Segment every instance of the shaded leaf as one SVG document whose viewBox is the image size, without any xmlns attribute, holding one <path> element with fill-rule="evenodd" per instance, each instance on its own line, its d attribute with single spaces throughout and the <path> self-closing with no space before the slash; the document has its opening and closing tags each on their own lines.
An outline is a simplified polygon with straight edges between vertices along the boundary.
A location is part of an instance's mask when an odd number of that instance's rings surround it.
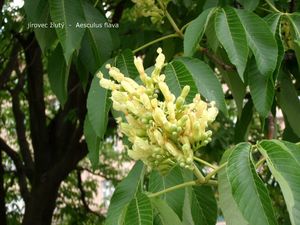
<svg viewBox="0 0 300 225">
<path fill-rule="evenodd" d="M 253 103 L 251 99 L 245 104 L 241 116 L 237 121 L 236 125 L 235 126 L 235 135 L 234 137 L 235 143 L 243 142 L 248 140 L 248 134 L 250 126 L 252 120 L 253 112 Z"/>
<path fill-rule="evenodd" d="M 139 74 L 134 64 L 134 57 L 132 51 L 128 49 L 125 50 L 117 56 L 116 61 L 116 66 L 124 75 L 133 79 L 134 79 L 139 76 Z"/>
<path fill-rule="evenodd" d="M 57 45 L 57 46 L 53 53 L 49 56 L 48 61 L 48 76 L 51 88 L 54 94 L 56 95 L 62 106 L 64 105 L 67 99 L 68 95 L 67 90 L 67 86 L 69 74 L 69 67 L 64 60 L 63 51 L 60 45 Z"/>
<path fill-rule="evenodd" d="M 259 0 L 250 0 L 252 1 L 246 0 L 239 0 L 239 1 L 243 6 L 243 8 L 249 11 L 251 11 L 255 10 L 259 3 Z"/>
</svg>

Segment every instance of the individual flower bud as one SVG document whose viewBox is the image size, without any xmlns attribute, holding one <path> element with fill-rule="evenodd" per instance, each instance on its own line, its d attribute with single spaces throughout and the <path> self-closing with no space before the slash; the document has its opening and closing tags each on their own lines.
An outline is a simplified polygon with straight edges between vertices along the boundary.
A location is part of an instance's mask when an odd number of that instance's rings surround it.
<svg viewBox="0 0 300 225">
<path fill-rule="evenodd" d="M 149 110 L 152 108 L 150 100 L 147 94 L 143 93 L 142 95 L 141 93 L 140 99 L 142 103 L 145 107 L 148 111 Z"/>
<path fill-rule="evenodd" d="M 126 104 L 127 109 L 132 113 L 135 115 L 138 115 L 139 113 L 138 109 L 136 108 L 132 101 L 127 101 Z"/>
<path fill-rule="evenodd" d="M 176 117 L 175 119 L 175 104 L 174 106 L 173 102 L 168 102 L 167 104 L 167 108 L 169 116 L 168 117 L 169 121 L 175 121 Z"/>
<path fill-rule="evenodd" d="M 109 71 L 109 74 L 112 78 L 113 76 L 113 79 L 120 83 L 124 78 L 124 76 L 120 71 L 119 69 L 115 67 L 111 67 Z"/>
<path fill-rule="evenodd" d="M 99 83 L 101 87 L 103 87 L 104 89 L 113 90 L 111 91 L 119 89 L 119 86 L 114 82 L 110 80 L 103 78 L 102 78 Z"/>
<path fill-rule="evenodd" d="M 130 84 L 134 89 L 137 89 L 141 86 L 138 84 L 132 79 L 128 77 L 125 77 L 124 80 Z"/>
<path fill-rule="evenodd" d="M 128 99 L 128 94 L 125 92 L 117 91 L 113 91 L 112 94 L 111 99 L 114 101 L 121 103 L 126 102 Z"/>
<path fill-rule="evenodd" d="M 113 107 L 116 111 L 120 111 L 125 113 L 126 111 L 127 113 L 127 108 L 125 104 L 114 101 L 113 102 Z"/>
<path fill-rule="evenodd" d="M 151 100 L 151 104 L 153 108 L 157 108 L 158 106 L 158 102 L 156 98 L 155 98 Z"/>
<path fill-rule="evenodd" d="M 139 57 L 134 56 L 134 62 L 135 66 L 138 71 L 140 75 L 144 74 L 145 71 L 144 70 L 143 62 L 141 58 Z"/>
<path fill-rule="evenodd" d="M 156 68 L 160 68 L 160 69 L 162 68 L 164 64 L 165 58 L 164 53 L 163 55 L 162 50 L 163 49 L 159 48 L 157 50 L 158 55 L 156 59 L 156 63 L 155 66 Z"/>
<path fill-rule="evenodd" d="M 153 113 L 153 118 L 156 123 L 160 126 L 163 127 L 164 125 L 167 121 L 166 117 L 162 109 L 161 109 L 157 107 L 157 109 L 156 107 Z"/>
<path fill-rule="evenodd" d="M 175 157 L 178 157 L 182 155 L 181 153 L 175 145 L 168 141 L 165 142 L 165 147 L 169 153 Z"/>
<path fill-rule="evenodd" d="M 183 97 L 179 96 L 176 100 L 176 104 L 175 102 L 176 106 L 176 108 L 177 110 L 182 108 L 183 104 L 184 106 L 185 99 Z"/>
<path fill-rule="evenodd" d="M 156 141 L 160 146 L 163 146 L 164 144 L 164 140 L 162 135 L 161 132 L 156 129 L 153 133 Z"/>
<path fill-rule="evenodd" d="M 121 123 L 120 126 L 122 134 L 123 132 L 126 136 L 131 137 L 129 136 L 134 136 L 134 131 L 132 130 L 134 130 L 132 126 L 127 123 Z"/>
<path fill-rule="evenodd" d="M 168 86 L 167 85 L 167 84 L 163 82 L 159 82 L 158 84 L 161 91 L 164 96 L 166 102 L 169 102 L 173 100 L 173 98 Z"/>
<path fill-rule="evenodd" d="M 190 86 L 186 85 L 186 87 L 185 85 L 181 92 L 180 97 L 181 97 L 185 99 L 189 93 L 190 89 Z"/>
<path fill-rule="evenodd" d="M 134 94 L 136 90 L 130 85 L 131 84 L 126 81 L 124 79 L 122 82 L 121 80 L 121 85 L 125 91 L 126 91 L 130 94 Z"/>
</svg>

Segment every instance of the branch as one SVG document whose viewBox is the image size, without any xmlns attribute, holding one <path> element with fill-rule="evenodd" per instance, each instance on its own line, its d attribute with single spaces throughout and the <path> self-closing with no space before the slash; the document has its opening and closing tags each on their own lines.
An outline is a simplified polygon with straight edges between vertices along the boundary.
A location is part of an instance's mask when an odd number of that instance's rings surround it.
<svg viewBox="0 0 300 225">
<path fill-rule="evenodd" d="M 1 137 L 0 139 L 0 150 L 4 151 L 12 160 L 14 163 L 17 171 L 17 175 L 19 183 L 20 191 L 21 195 L 25 202 L 25 203 L 28 202 L 28 201 L 30 194 L 28 190 L 27 184 L 26 177 L 23 164 L 22 163 L 21 159 L 16 151 L 14 151 L 10 146 L 9 147 Z"/>
<path fill-rule="evenodd" d="M 33 179 L 33 175 L 34 165 L 33 160 L 31 156 L 29 145 L 26 136 L 26 130 L 24 122 L 25 122 L 25 116 L 21 109 L 20 105 L 19 92 L 22 90 L 24 82 L 24 76 L 19 76 L 18 83 L 15 88 L 11 93 L 12 98 L 12 102 L 13 114 L 15 119 L 17 138 L 20 149 L 21 154 L 25 164 L 26 172 L 27 175 L 32 183 Z"/>
<path fill-rule="evenodd" d="M 119 182 L 122 180 L 118 180 L 120 179 L 110 177 L 100 172 L 97 173 L 96 171 L 93 171 L 88 168 L 86 168 L 78 166 L 76 169 L 82 171 L 86 171 L 91 174 L 97 176 L 99 176 L 107 180 L 113 180 L 117 182 Z"/>
<path fill-rule="evenodd" d="M 5 200 L 6 192 L 4 186 L 4 170 L 2 162 L 2 153 L 0 150 L 0 218 L 1 224 L 6 225 L 7 225 L 6 212 Z"/>
<path fill-rule="evenodd" d="M 83 185 L 82 184 L 81 174 L 80 170 L 76 169 L 78 170 L 76 170 L 77 178 L 78 183 L 77 181 L 78 188 L 80 191 L 80 198 L 82 202 L 84 207 L 88 212 L 98 216 L 102 219 L 104 220 L 104 216 L 101 213 L 94 211 L 91 209 L 86 201 L 86 196 Z"/>
</svg>

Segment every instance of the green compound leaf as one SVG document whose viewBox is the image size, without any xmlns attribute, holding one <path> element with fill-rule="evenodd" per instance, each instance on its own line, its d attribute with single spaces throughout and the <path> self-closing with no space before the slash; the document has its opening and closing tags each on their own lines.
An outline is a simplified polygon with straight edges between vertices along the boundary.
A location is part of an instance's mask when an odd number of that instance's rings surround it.
<svg viewBox="0 0 300 225">
<path fill-rule="evenodd" d="M 170 208 L 166 202 L 162 200 L 157 198 L 152 198 L 151 201 L 152 205 L 155 210 L 156 214 L 156 219 L 154 224 L 165 225 L 183 225 L 176 213 Z"/>
<path fill-rule="evenodd" d="M 210 18 L 214 13 L 215 12 L 215 8 L 209 8 L 201 13 L 198 17 L 191 22 L 187 28 L 184 35 L 184 55 L 187 56 L 192 56 L 196 50 L 198 45 L 202 38 L 206 29 L 208 22 Z"/>
<path fill-rule="evenodd" d="M 49 57 L 48 62 L 48 76 L 51 88 L 53 92 L 57 97 L 61 105 L 63 106 L 67 100 L 68 96 L 67 90 L 67 86 L 69 74 L 69 67 L 64 60 L 63 51 L 60 44 L 59 44 L 54 51 Z"/>
<path fill-rule="evenodd" d="M 246 67 L 249 50 L 247 44 L 247 40 L 245 32 L 243 27 L 237 14 L 235 10 L 229 7 L 225 7 L 224 9 L 220 9 L 216 14 L 215 24 L 215 28 L 218 39 L 225 49 L 231 62 L 236 66 L 238 73 L 241 79 L 244 80 L 244 72 Z"/>
<path fill-rule="evenodd" d="M 248 44 L 253 53 L 255 57 L 256 63 L 259 71 L 264 75 L 270 76 L 276 68 L 277 58 L 273 56 L 277 56 L 278 52 L 277 44 L 273 34 L 270 29 L 267 23 L 262 19 L 255 14 L 251 12 L 244 10 L 236 10 L 237 13 L 240 19 L 246 33 Z"/>
<path fill-rule="evenodd" d="M 147 196 L 147 195 L 140 193 L 138 193 L 136 197 L 132 199 L 128 206 L 126 211 L 124 225 L 153 225 L 153 219 L 152 206 L 150 200 Z"/>
<path fill-rule="evenodd" d="M 63 48 L 66 62 L 70 62 L 70 58 L 75 50 L 79 50 L 82 38 L 84 34 L 85 29 L 78 27 L 76 27 L 77 23 L 86 23 L 84 15 L 83 4 L 81 0 L 74 1 L 70 0 L 49 0 L 50 10 L 50 14 L 53 22 L 58 25 L 59 24 L 62 26 L 55 28 L 58 38 Z"/>
<path fill-rule="evenodd" d="M 111 102 L 109 98 L 110 96 L 110 92 L 106 89 L 102 88 L 99 84 L 99 78 L 95 75 L 92 81 L 90 89 L 88 94 L 87 103 L 88 114 L 89 120 L 94 130 L 98 137 L 103 138 L 104 135 L 107 127 L 108 119 L 108 113 L 110 109 L 111 105 Z M 101 68 L 100 70 L 103 74 L 105 78 L 109 78 L 108 72 L 106 68 L 105 69 L 106 62 Z M 111 60 L 110 59 L 107 63 L 111 62 Z"/>
<path fill-rule="evenodd" d="M 142 162 L 138 161 L 129 173 L 127 177 L 120 182 L 117 186 L 111 199 L 110 205 L 108 210 L 107 217 L 105 223 L 105 225 L 123 225 L 124 215 L 123 216 L 124 211 L 126 214 L 126 207 L 128 211 L 127 207 L 135 197 L 137 193 L 138 188 L 140 184 L 141 179 L 143 175 L 143 169 L 144 167 Z"/>
<path fill-rule="evenodd" d="M 245 219 L 238 206 L 231 192 L 231 187 L 228 178 L 226 169 L 222 169 L 218 174 L 218 181 L 219 201 L 219 205 L 223 214 L 225 218 L 226 223 L 230 225 L 247 225 L 249 224 Z M 226 163 L 228 159 L 233 150 L 234 149 L 229 149 L 224 152 L 224 153 L 220 162 L 220 164 Z"/>
<path fill-rule="evenodd" d="M 281 188 L 287 207 L 292 225 L 296 225 L 300 224 L 300 146 L 289 142 L 284 141 L 272 140 L 261 141 L 258 145 L 259 151 L 266 157 L 268 166 Z"/>
<path fill-rule="evenodd" d="M 267 190 L 263 182 L 256 173 L 255 168 L 250 158 L 251 145 L 247 143 L 240 143 L 235 147 L 230 155 L 228 160 L 228 164 L 226 170 L 228 178 L 231 188 L 232 195 L 237 205 L 246 221 L 250 224 L 269 225 L 276 225 L 277 223 L 270 198 Z"/>
<path fill-rule="evenodd" d="M 156 192 L 161 191 L 173 186 L 180 184 L 184 182 L 180 167 L 174 167 L 167 175 L 163 176 L 158 173 L 159 172 L 154 171 L 150 174 L 149 183 L 149 191 L 154 192 L 152 193 Z M 179 189 L 165 194 L 160 197 L 165 200 L 168 204 L 181 219 L 182 217 L 182 209 L 184 202 L 185 194 L 185 190 L 183 189 Z"/>
<path fill-rule="evenodd" d="M 225 98 L 220 82 L 214 73 L 208 65 L 202 61 L 198 59 L 194 58 L 183 57 L 177 59 L 173 62 L 181 62 L 186 68 L 190 75 L 193 79 L 199 93 L 204 96 L 204 97 L 210 101 L 215 101 L 216 103 L 217 108 L 222 111 L 226 116 L 227 114 L 227 110 L 225 102 Z"/>
</svg>

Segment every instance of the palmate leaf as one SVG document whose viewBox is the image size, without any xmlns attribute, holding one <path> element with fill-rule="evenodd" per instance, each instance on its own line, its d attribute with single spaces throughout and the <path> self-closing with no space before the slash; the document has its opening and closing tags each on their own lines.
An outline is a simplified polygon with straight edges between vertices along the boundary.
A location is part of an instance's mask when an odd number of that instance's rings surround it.
<svg viewBox="0 0 300 225">
<path fill-rule="evenodd" d="M 69 68 L 70 68 L 67 64 L 64 59 L 63 51 L 61 45 L 59 44 L 49 57 L 48 60 L 48 67 L 47 65 L 48 72 L 48 76 L 50 85 L 53 92 L 57 97 L 61 105 L 63 106 L 67 100 L 68 95 L 67 90 L 67 86 L 69 74 Z"/>
<path fill-rule="evenodd" d="M 154 192 L 156 192 L 164 190 L 167 188 L 180 184 L 184 182 L 180 167 L 174 167 L 169 173 L 164 176 L 160 175 L 158 172 L 154 171 L 150 174 L 149 183 L 149 191 Z M 179 189 L 165 194 L 160 197 L 168 203 L 168 204 L 181 219 L 182 217 L 182 209 L 184 202 L 185 194 L 185 190 L 183 189 Z"/>
<path fill-rule="evenodd" d="M 122 215 L 122 213 L 126 213 L 127 209 L 127 205 L 135 198 L 140 182 L 141 178 L 143 175 L 143 169 L 144 167 L 142 162 L 138 161 L 129 173 L 127 177 L 120 182 L 117 186 L 111 200 L 107 215 L 106 222 L 105 220 L 105 225 L 123 225 L 124 219 L 124 215 Z"/>
<path fill-rule="evenodd" d="M 227 225 L 246 225 L 250 224 L 246 221 L 238 207 L 238 206 L 231 192 L 231 188 L 230 183 L 228 179 L 226 170 L 224 169 L 218 173 L 218 183 L 219 201 L 219 205 L 224 216 Z M 224 153 L 220 162 L 220 164 L 226 163 L 228 159 L 233 150 L 234 149 L 229 149 L 224 152 Z"/>
<path fill-rule="evenodd" d="M 275 39 L 267 23 L 262 19 L 255 14 L 251 12 L 244 10 L 236 10 L 237 13 L 240 19 L 246 33 L 248 44 L 254 55 L 258 69 L 260 73 L 267 76 L 271 76 L 276 67 L 277 59 L 276 57 L 278 53 L 277 44 Z"/>
<path fill-rule="evenodd" d="M 219 9 L 216 14 L 215 23 L 215 28 L 218 39 L 225 49 L 231 62 L 236 66 L 239 75 L 242 80 L 244 80 L 244 72 L 246 67 L 249 50 L 248 50 L 246 34 L 238 16 L 235 10 L 229 7 L 224 7 L 226 8 Z"/>
<path fill-rule="evenodd" d="M 63 24 L 65 27 L 59 27 L 55 29 L 59 40 L 63 48 L 66 62 L 68 63 L 74 51 L 79 49 L 80 47 L 81 40 L 84 34 L 85 29 L 77 27 L 76 26 L 77 23 L 85 23 L 85 20 L 82 0 L 73 1 L 71 0 L 49 0 L 50 10 L 50 14 L 53 22 L 57 24 Z"/>
<path fill-rule="evenodd" d="M 153 217 L 152 208 L 150 200 L 146 195 L 142 193 L 138 193 L 135 198 L 132 199 L 127 208 L 125 216 L 124 225 L 153 225 Z"/>
<path fill-rule="evenodd" d="M 88 94 L 87 103 L 88 114 L 89 120 L 94 130 L 98 137 L 103 138 L 104 135 L 107 127 L 108 118 L 108 114 L 111 104 L 111 102 L 109 98 L 110 96 L 110 92 L 106 89 L 102 88 L 99 84 L 99 78 L 95 75 L 92 81 L 90 89 Z M 103 65 L 100 70 L 103 73 L 104 77 L 109 78 L 108 72 L 106 68 L 105 67 L 106 63 L 109 63 L 113 61 L 111 60 L 110 60 L 103 64 Z"/>
<path fill-rule="evenodd" d="M 273 225 L 277 224 L 277 223 L 272 206 L 271 200 L 268 194 L 268 192 L 263 182 L 256 173 L 255 168 L 250 158 L 251 145 L 247 143 L 239 143 L 233 150 L 228 159 L 228 164 L 226 169 L 227 175 L 231 188 L 232 195 L 236 203 L 244 218 L 249 224 L 254 225 L 258 224 L 261 225 Z"/>
<path fill-rule="evenodd" d="M 291 222 L 294 225 L 300 224 L 300 149 L 299 145 L 283 141 L 273 140 L 267 140 L 259 142 L 258 147 L 259 151 L 265 156 L 267 160 L 267 164 L 271 171 L 273 175 L 279 184 L 285 200 L 289 214 Z"/>
<path fill-rule="evenodd" d="M 204 11 L 195 19 L 190 23 L 185 32 L 184 37 L 184 55 L 187 56 L 192 56 L 196 50 L 197 47 L 205 32 L 208 22 L 210 18 L 214 13 L 216 8 L 209 8 Z"/>
</svg>

